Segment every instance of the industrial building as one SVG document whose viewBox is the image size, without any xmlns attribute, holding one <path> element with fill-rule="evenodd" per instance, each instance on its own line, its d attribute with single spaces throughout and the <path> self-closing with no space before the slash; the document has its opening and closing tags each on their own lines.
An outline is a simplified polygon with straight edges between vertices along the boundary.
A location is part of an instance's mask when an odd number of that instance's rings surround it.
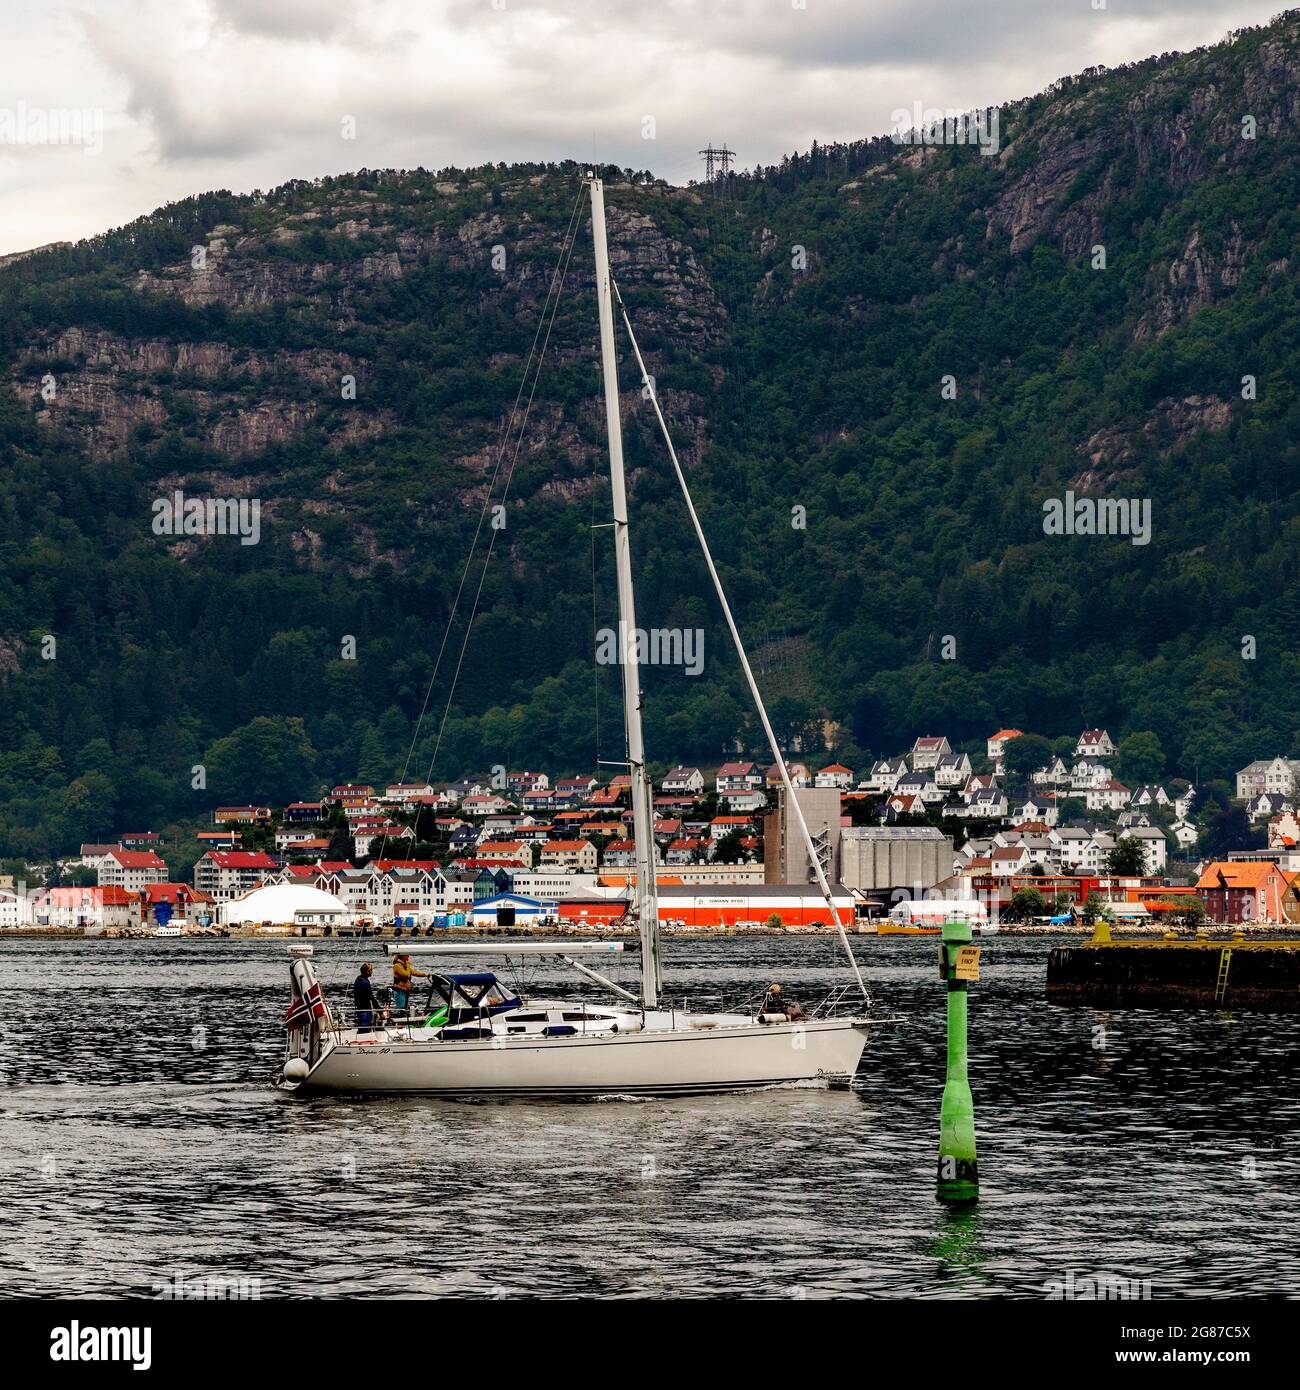
<svg viewBox="0 0 1300 1390">
<path fill-rule="evenodd" d="M 764 818 L 764 880 L 767 885 L 799 885 L 814 881 L 815 875 L 807 846 L 796 820 L 791 824 L 785 789 L 781 786 L 777 793 L 777 807 Z M 838 788 L 795 787 L 795 795 L 829 881 L 834 882 L 838 877 L 838 858 L 841 833 L 841 813 L 840 792 Z"/>
<path fill-rule="evenodd" d="M 933 826 L 862 826 L 845 828 L 839 832 L 839 878 L 847 888 L 879 898 L 886 898 L 900 890 L 916 898 L 953 873 L 954 851 L 952 839 Z"/>
</svg>

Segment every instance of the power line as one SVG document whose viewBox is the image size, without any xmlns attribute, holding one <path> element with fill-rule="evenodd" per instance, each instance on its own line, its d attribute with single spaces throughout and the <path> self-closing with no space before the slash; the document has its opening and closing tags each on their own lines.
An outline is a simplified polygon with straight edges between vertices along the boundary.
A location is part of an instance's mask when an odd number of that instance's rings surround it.
<svg viewBox="0 0 1300 1390">
<path fill-rule="evenodd" d="M 706 165 L 706 183 L 710 185 L 720 184 L 725 197 L 729 190 L 730 185 L 728 176 L 733 162 L 736 157 L 735 152 L 725 146 L 718 148 L 711 145 L 698 152 L 700 158 L 704 160 Z"/>
</svg>

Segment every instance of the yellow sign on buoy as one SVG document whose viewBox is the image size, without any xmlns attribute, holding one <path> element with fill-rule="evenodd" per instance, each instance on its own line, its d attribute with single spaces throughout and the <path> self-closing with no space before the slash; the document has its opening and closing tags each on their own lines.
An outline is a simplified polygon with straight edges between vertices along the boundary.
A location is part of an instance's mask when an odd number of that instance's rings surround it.
<svg viewBox="0 0 1300 1390">
<path fill-rule="evenodd" d="M 977 946 L 960 946 L 956 954 L 954 977 L 959 980 L 972 981 L 979 981 L 979 961 L 981 948 Z"/>
</svg>

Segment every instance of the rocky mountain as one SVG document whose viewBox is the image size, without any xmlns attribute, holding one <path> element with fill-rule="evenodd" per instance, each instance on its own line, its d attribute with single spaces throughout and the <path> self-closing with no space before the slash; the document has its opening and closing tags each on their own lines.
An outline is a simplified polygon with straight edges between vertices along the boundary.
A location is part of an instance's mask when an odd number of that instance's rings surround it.
<svg viewBox="0 0 1300 1390">
<path fill-rule="evenodd" d="M 1172 769 L 1218 777 L 1265 751 L 1300 752 L 1297 664 L 1297 228 L 1300 187 L 1300 11 L 1206 49 L 1079 75 L 998 111 L 986 145 L 881 139 L 814 149 L 711 187 L 671 188 L 642 171 L 606 169 L 612 259 L 782 732 L 855 761 L 933 731 L 969 741 L 1007 723 L 1053 735 L 1090 725 L 1155 732 Z M 0 853 L 39 854 L 125 825 L 185 820 L 218 801 L 304 793 L 322 779 L 457 774 L 498 764 L 583 769 L 619 750 L 616 672 L 592 669 L 593 630 L 614 618 L 590 242 L 580 165 L 369 171 L 247 195 L 204 193 L 87 242 L 4 258 L 0 281 Z M 662 758 L 706 760 L 755 735 L 639 382 L 626 363 L 623 381 L 643 625 L 706 630 L 705 672 L 650 672 L 650 741 Z M 1047 535 L 1043 503 L 1067 495 L 1150 503 L 1150 535 Z M 259 537 L 158 533 L 156 503 L 175 495 L 258 500 Z M 457 623 L 417 732 L 450 611 L 485 507 L 493 550 L 459 682 L 443 719 L 463 627 Z"/>
</svg>

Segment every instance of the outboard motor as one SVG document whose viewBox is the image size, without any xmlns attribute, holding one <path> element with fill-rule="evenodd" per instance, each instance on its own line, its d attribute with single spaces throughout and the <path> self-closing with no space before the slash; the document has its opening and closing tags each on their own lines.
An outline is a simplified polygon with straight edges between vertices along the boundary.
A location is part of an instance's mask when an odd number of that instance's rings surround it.
<svg viewBox="0 0 1300 1390">
<path fill-rule="evenodd" d="M 291 946 L 288 951 L 294 958 L 290 968 L 292 1000 L 285 1013 L 287 1036 L 286 1055 L 279 1084 L 285 1089 L 295 1089 L 307 1077 L 323 1051 L 323 1033 L 332 1027 L 333 1021 L 311 961 L 312 950 L 311 946 Z"/>
</svg>

